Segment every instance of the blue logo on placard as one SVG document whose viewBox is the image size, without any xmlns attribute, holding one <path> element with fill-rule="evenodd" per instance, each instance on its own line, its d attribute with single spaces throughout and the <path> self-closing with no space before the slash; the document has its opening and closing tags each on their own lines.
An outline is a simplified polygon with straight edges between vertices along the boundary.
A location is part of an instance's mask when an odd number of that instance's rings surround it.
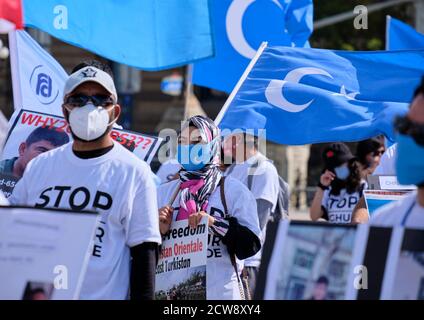
<svg viewBox="0 0 424 320">
<path fill-rule="evenodd" d="M 30 83 L 31 87 L 34 91 L 38 99 L 42 104 L 47 105 L 53 103 L 56 99 L 60 91 L 55 87 L 52 78 L 48 74 L 47 69 L 42 66 L 43 65 L 39 65 L 34 68 L 30 78 Z"/>
<path fill-rule="evenodd" d="M 46 74 L 42 73 L 39 73 L 37 79 L 36 94 L 44 97 L 47 98 L 51 97 L 52 89 L 52 81 L 51 77 Z"/>
</svg>

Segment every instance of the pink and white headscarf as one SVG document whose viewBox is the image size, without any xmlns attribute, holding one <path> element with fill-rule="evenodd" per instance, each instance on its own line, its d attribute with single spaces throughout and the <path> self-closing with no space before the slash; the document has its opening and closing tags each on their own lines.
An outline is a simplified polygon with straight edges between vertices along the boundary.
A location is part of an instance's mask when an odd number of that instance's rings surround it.
<svg viewBox="0 0 424 320">
<path fill-rule="evenodd" d="M 219 184 L 221 180 L 222 174 L 219 168 L 220 134 L 219 129 L 211 119 L 203 116 L 195 116 L 188 119 L 183 125 L 183 129 L 190 126 L 196 127 L 200 131 L 200 135 L 203 141 L 207 143 L 213 143 L 212 150 L 212 155 L 209 161 L 202 169 L 194 171 L 188 171 L 182 168 L 179 172 L 181 183 L 180 187 L 181 191 L 180 202 L 180 207 L 178 215 L 176 219 L 179 220 L 187 219 L 192 214 L 201 211 L 206 211 L 209 197 Z"/>
</svg>

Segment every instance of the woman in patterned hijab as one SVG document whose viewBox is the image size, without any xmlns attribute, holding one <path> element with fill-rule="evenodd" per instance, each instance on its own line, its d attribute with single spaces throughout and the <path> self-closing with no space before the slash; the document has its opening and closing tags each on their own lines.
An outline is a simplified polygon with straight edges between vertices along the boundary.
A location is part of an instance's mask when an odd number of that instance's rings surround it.
<svg viewBox="0 0 424 320">
<path fill-rule="evenodd" d="M 245 296 L 240 275 L 242 265 L 236 258 L 243 260 L 257 253 L 261 247 L 259 223 L 257 213 L 256 202 L 250 191 L 239 181 L 233 178 L 224 179 L 219 168 L 220 156 L 220 131 L 211 119 L 200 116 L 194 116 L 184 122 L 178 143 L 177 158 L 182 167 L 179 173 L 179 181 L 174 180 L 163 184 L 158 188 L 159 226 L 162 235 L 166 234 L 170 229 L 172 221 L 181 220 L 187 220 L 190 228 L 196 228 L 203 218 L 207 218 L 208 235 L 207 282 L 207 299 L 239 299 Z"/>
<path fill-rule="evenodd" d="M 208 198 L 220 183 L 222 175 L 219 169 L 220 134 L 219 129 L 211 119 L 201 116 L 195 116 L 190 118 L 183 124 L 181 133 L 179 137 L 179 143 L 177 155 L 179 163 L 183 166 L 179 173 L 181 183 L 180 187 L 181 191 L 180 210 L 176 220 L 186 219 L 193 213 L 205 211 L 208 204 Z"/>
</svg>

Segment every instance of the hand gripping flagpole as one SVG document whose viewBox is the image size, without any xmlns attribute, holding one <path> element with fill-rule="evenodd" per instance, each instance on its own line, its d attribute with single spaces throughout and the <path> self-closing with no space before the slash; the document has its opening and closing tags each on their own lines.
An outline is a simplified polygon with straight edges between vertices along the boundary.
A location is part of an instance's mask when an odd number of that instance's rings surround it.
<svg viewBox="0 0 424 320">
<path fill-rule="evenodd" d="M 268 44 L 267 42 L 262 42 L 261 45 L 247 67 L 234 88 L 214 121 L 217 126 L 221 122 L 224 115 L 233 100 L 234 100 L 235 96 L 242 85 L 246 79 L 248 75 L 254 66 Z"/>
</svg>

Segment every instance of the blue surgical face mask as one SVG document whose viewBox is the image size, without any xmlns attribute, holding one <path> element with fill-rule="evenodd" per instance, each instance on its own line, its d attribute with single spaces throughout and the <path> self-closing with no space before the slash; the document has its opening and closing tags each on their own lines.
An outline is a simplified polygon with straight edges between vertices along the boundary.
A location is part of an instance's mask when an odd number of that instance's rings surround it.
<svg viewBox="0 0 424 320">
<path fill-rule="evenodd" d="M 400 184 L 407 185 L 419 185 L 424 183 L 424 147 L 419 145 L 415 142 L 413 138 L 407 135 L 398 134 L 397 139 L 397 147 L 396 170 L 398 180 Z"/>
<path fill-rule="evenodd" d="M 349 177 L 350 173 L 350 171 L 346 164 L 338 167 L 337 166 L 334 170 L 337 178 L 341 180 L 345 180 Z"/>
<path fill-rule="evenodd" d="M 190 171 L 194 171 L 202 169 L 204 166 L 210 162 L 213 156 L 212 151 L 214 140 L 206 144 L 195 144 L 183 145 L 179 144 L 177 148 L 177 160 L 185 170 Z"/>
</svg>

